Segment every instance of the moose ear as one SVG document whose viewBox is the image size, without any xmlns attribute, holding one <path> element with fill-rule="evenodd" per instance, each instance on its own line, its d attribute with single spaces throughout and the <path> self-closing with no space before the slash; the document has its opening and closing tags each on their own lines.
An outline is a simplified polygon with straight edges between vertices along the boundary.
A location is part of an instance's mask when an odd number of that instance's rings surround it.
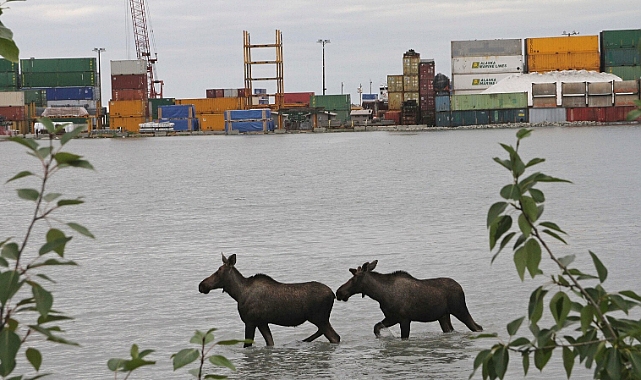
<svg viewBox="0 0 641 380">
<path fill-rule="evenodd" d="M 348 270 L 353 274 L 351 275 L 356 275 L 357 271 L 357 269 L 351 268 Z"/>
<path fill-rule="evenodd" d="M 222 259 L 223 264 L 227 264 L 228 260 L 223 253 L 221 253 Z"/>
<path fill-rule="evenodd" d="M 229 258 L 228 261 L 231 266 L 235 265 L 236 261 L 236 254 L 232 254 Z"/>
<path fill-rule="evenodd" d="M 374 270 L 377 264 L 378 260 L 374 260 L 373 262 L 369 263 L 368 263 L 367 267 L 367 271 L 371 271 Z"/>
</svg>

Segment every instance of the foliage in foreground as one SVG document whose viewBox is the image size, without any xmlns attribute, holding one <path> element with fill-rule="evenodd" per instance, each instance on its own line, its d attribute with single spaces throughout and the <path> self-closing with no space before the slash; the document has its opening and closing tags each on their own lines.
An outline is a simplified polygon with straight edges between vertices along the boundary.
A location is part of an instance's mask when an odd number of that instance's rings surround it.
<svg viewBox="0 0 641 380">
<path fill-rule="evenodd" d="M 15 62 L 19 62 L 19 50 L 16 44 L 13 40 L 13 33 L 10 29 L 6 27 L 0 21 L 0 55 L 10 61 Z M 7 9 L 4 6 L 6 3 L 16 1 L 25 1 L 23 0 L 6 0 L 0 4 L 0 17 L 2 14 L 4 9 Z"/>
<path fill-rule="evenodd" d="M 628 314 L 632 308 L 641 306 L 641 297 L 633 291 L 608 292 L 603 285 L 609 272 L 595 253 L 589 252 L 595 268 L 590 274 L 571 266 L 576 255 L 558 256 L 553 253 L 546 239 L 553 239 L 565 244 L 564 231 L 555 223 L 541 219 L 544 209 L 545 195 L 537 186 L 541 183 L 552 182 L 570 182 L 538 172 L 525 176 L 526 169 L 543 162 L 542 158 L 535 158 L 525 163 L 519 155 L 518 151 L 521 140 L 529 136 L 532 131 L 524 129 L 518 131 L 516 147 L 500 144 L 509 154 L 509 159 L 493 159 L 512 173 L 512 182 L 501 189 L 500 194 L 504 200 L 493 204 L 488 211 L 487 223 L 491 250 L 498 248 L 491 262 L 516 237 L 513 247 L 513 258 L 518 274 L 523 282 L 526 272 L 533 278 L 544 274 L 539 265 L 543 255 L 553 261 L 560 273 L 548 275 L 550 282 L 537 288 L 531 293 L 527 315 L 510 322 L 507 326 L 509 340 L 497 343 L 490 349 L 482 350 L 475 358 L 473 375 L 481 367 L 483 379 L 503 379 L 508 368 L 510 353 L 520 358 L 526 376 L 533 358 L 535 368 L 542 370 L 548 363 L 554 350 L 561 350 L 566 375 L 569 379 L 577 360 L 588 368 L 594 368 L 594 377 L 598 379 L 641 379 L 641 321 L 616 317 Z M 548 327 L 539 326 L 545 312 L 550 313 L 555 323 Z M 529 332 L 528 337 L 517 335 L 524 321 Z M 478 337 L 498 336 L 495 334 L 485 334 Z"/>
</svg>

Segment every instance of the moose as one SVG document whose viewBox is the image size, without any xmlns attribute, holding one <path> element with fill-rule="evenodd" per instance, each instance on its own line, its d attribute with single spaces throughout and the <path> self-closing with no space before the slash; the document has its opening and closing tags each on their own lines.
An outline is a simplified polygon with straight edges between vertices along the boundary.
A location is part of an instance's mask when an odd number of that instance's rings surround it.
<svg viewBox="0 0 641 380">
<path fill-rule="evenodd" d="M 218 270 L 199 284 L 199 291 L 207 295 L 211 290 L 220 288 L 238 302 L 238 309 L 241 319 L 245 324 L 245 339 L 254 341 L 255 329 L 258 328 L 268 346 L 274 346 L 274 341 L 268 324 L 284 326 L 298 326 L 308 321 L 317 326 L 319 330 L 303 341 L 310 342 L 323 335 L 332 343 L 340 343 L 340 337 L 332 327 L 329 320 L 335 297 L 331 288 L 319 282 L 291 283 L 281 283 L 264 274 L 259 274 L 246 278 L 236 269 L 236 254 L 231 255 L 228 259 L 223 253 L 222 258 L 223 264 Z M 243 347 L 249 347 L 252 343 L 245 343 Z"/>
<path fill-rule="evenodd" d="M 361 293 L 363 297 L 367 296 L 379 302 L 385 318 L 374 326 L 374 334 L 379 337 L 382 328 L 400 324 L 402 339 L 409 339 L 411 321 L 428 322 L 439 321 L 442 331 L 446 333 L 454 331 L 449 315 L 453 315 L 467 326 L 473 332 L 483 331 L 482 327 L 475 322 L 469 312 L 465 302 L 465 296 L 461 285 L 451 278 L 417 279 L 406 272 L 401 271 L 385 274 L 374 272 L 378 260 L 371 262 L 366 262 L 356 269 L 350 268 L 353 277 L 337 289 L 336 295 L 338 300 L 346 301 L 354 294 Z"/>
</svg>

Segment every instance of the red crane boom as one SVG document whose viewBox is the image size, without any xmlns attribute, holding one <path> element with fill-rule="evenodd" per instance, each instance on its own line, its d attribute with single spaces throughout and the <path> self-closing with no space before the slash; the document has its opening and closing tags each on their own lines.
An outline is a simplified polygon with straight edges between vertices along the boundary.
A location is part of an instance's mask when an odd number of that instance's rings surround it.
<svg viewBox="0 0 641 380">
<path fill-rule="evenodd" d="M 156 79 L 155 70 L 155 64 L 157 61 L 157 54 L 152 55 L 150 46 L 149 33 L 147 25 L 147 19 L 146 14 L 147 8 L 144 0 L 129 0 L 133 25 L 133 29 L 137 58 L 146 60 L 147 66 L 148 88 L 148 98 L 162 98 L 163 81 Z M 159 91 L 156 90 L 156 84 L 159 84 Z"/>
</svg>

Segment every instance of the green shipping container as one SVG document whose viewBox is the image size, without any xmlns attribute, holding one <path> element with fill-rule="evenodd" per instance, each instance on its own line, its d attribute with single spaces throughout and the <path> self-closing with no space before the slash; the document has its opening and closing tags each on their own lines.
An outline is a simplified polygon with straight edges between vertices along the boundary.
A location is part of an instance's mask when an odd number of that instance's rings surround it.
<svg viewBox="0 0 641 380">
<path fill-rule="evenodd" d="M 18 76 L 17 72 L 0 72 L 0 87 L 3 88 L 17 88 L 18 86 Z"/>
<path fill-rule="evenodd" d="M 528 99 L 527 92 L 520 92 L 516 93 L 481 94 L 453 95 L 451 98 L 451 111 L 480 110 L 503 109 L 527 108 L 528 104 Z"/>
<path fill-rule="evenodd" d="M 528 121 L 528 116 L 527 107 L 522 109 L 505 109 L 493 110 L 489 111 L 490 113 L 490 123 L 493 124 L 518 123 L 524 123 Z"/>
<path fill-rule="evenodd" d="M 324 108 L 329 111 L 351 111 L 351 102 L 349 94 L 343 94 L 341 95 L 317 95 L 311 96 L 310 101 L 310 106 L 314 108 Z"/>
<path fill-rule="evenodd" d="M 3 58 L 0 58 L 0 72 L 13 72 L 18 73 L 18 67 L 19 67 L 18 63 L 9 61 Z"/>
<path fill-rule="evenodd" d="M 97 73 L 91 72 L 61 72 L 57 73 L 31 72 L 22 72 L 22 87 L 60 87 L 91 86 L 96 86 Z"/>
<path fill-rule="evenodd" d="M 628 30 L 615 30 L 603 31 L 600 33 L 601 51 L 615 48 L 632 48 L 641 46 L 641 29 L 630 29 Z"/>
<path fill-rule="evenodd" d="M 37 59 L 26 59 L 20 60 L 21 73 L 52 73 L 75 72 L 97 72 L 96 58 L 64 58 L 42 59 Z"/>
<path fill-rule="evenodd" d="M 613 66 L 635 66 L 641 64 L 641 51 L 636 48 L 622 48 L 618 49 L 609 49 L 602 51 L 603 63 L 604 67 Z"/>
<path fill-rule="evenodd" d="M 158 119 L 158 107 L 162 106 L 175 105 L 175 98 L 151 98 L 153 99 L 149 99 L 149 103 L 153 121 Z"/>
<path fill-rule="evenodd" d="M 607 73 L 613 74 L 619 77 L 623 80 L 637 80 L 641 78 L 641 66 L 615 66 L 611 67 L 605 67 L 603 71 Z"/>
<path fill-rule="evenodd" d="M 47 101 L 46 90 L 42 89 L 38 90 L 24 90 L 25 98 L 25 104 L 28 105 L 34 103 L 36 107 L 46 107 Z"/>
</svg>

